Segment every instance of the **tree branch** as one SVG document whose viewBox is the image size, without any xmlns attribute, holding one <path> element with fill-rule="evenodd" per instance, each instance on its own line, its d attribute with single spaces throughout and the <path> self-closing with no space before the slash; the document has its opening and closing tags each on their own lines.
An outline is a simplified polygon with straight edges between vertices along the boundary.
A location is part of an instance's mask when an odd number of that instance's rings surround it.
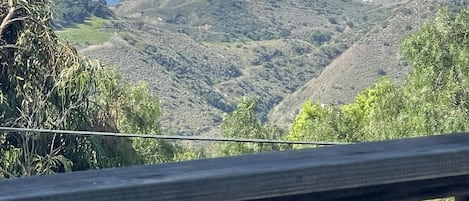
<svg viewBox="0 0 469 201">
<path fill-rule="evenodd" d="M 9 176 L 7 177 L 14 178 L 15 178 L 15 176 L 9 172 L 5 170 L 0 167 L 0 172 L 1 172 L 5 174 Z"/>
<path fill-rule="evenodd" d="M 4 36 L 3 35 L 4 30 L 9 23 L 11 23 L 11 20 L 14 14 L 16 9 L 13 4 L 13 0 L 9 0 L 8 3 L 9 8 L 10 6 L 8 13 L 0 25 L 0 36 Z"/>
</svg>

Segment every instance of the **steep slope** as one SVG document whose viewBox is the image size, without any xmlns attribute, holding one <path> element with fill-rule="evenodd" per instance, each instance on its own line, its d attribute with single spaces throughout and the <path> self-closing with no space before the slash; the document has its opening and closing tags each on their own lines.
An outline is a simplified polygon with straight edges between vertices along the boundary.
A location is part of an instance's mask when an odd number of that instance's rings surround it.
<svg viewBox="0 0 469 201">
<path fill-rule="evenodd" d="M 111 40 L 104 44 L 83 49 L 81 52 L 92 57 L 98 58 L 103 62 L 110 65 L 115 65 L 122 74 L 123 78 L 132 82 L 144 81 L 149 84 L 151 91 L 162 101 L 162 125 L 178 132 L 185 133 L 193 133 L 207 132 L 207 128 L 213 128 L 215 123 L 220 122 L 223 110 L 230 110 L 230 106 L 226 104 L 212 88 L 213 82 L 222 82 L 240 75 L 240 71 L 220 55 L 207 49 L 199 43 L 195 42 L 190 38 L 182 34 L 162 31 L 158 33 L 150 33 L 158 31 L 144 28 L 146 31 L 116 33 Z M 206 54 L 193 58 L 187 58 L 188 53 L 183 51 L 193 49 L 199 49 Z M 210 74 L 217 79 L 209 79 Z"/>
<path fill-rule="evenodd" d="M 373 30 L 339 56 L 324 69 L 319 77 L 311 80 L 297 90 L 276 106 L 271 112 L 269 116 L 272 122 L 281 126 L 288 128 L 304 102 L 308 100 L 325 104 L 330 104 L 337 105 L 351 102 L 358 92 L 373 85 L 380 77 L 386 76 L 398 82 L 402 81 L 405 78 L 410 67 L 399 55 L 399 47 L 400 43 L 407 33 L 411 32 L 420 27 L 423 22 L 430 19 L 434 13 L 434 1 L 418 1 L 420 2 L 409 1 L 401 6 L 394 8 L 397 12 L 392 18 L 373 28 Z"/>
</svg>

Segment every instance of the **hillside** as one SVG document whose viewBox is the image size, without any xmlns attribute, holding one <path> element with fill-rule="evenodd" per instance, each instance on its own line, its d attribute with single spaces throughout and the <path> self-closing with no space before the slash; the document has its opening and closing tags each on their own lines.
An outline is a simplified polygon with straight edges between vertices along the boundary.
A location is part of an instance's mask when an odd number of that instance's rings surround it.
<svg viewBox="0 0 469 201">
<path fill-rule="evenodd" d="M 430 1 L 414 2 L 410 1 L 401 5 L 402 7 L 395 8 L 395 14 L 380 25 L 375 27 L 349 48 L 344 53 L 333 60 L 329 65 L 325 67 L 320 76 L 311 80 L 287 97 L 272 110 L 270 114 L 270 118 L 272 122 L 288 128 L 304 102 L 308 100 L 316 101 L 325 104 L 340 105 L 346 103 L 352 102 L 354 97 L 362 90 L 373 85 L 381 76 L 386 76 L 399 83 L 406 77 L 410 67 L 407 62 L 400 56 L 399 51 L 400 43 L 407 33 L 414 31 L 420 27 L 424 21 L 431 19 L 435 11 Z"/>
<path fill-rule="evenodd" d="M 114 11 L 120 19 L 109 21 L 104 28 L 113 34 L 110 40 L 104 43 L 83 48 L 81 52 L 91 57 L 97 58 L 107 64 L 116 66 L 122 73 L 123 78 L 135 82 L 142 80 L 147 82 L 155 95 L 161 98 L 163 126 L 178 133 L 190 135 L 216 135 L 224 113 L 232 111 L 237 101 L 243 96 L 255 95 L 260 97 L 260 112 L 264 121 L 271 121 L 286 128 L 294 114 L 305 100 L 312 99 L 327 103 L 339 104 L 348 102 L 360 90 L 372 84 L 380 75 L 387 75 L 400 81 L 409 68 L 397 57 L 398 45 L 404 34 L 411 31 L 433 13 L 433 1 L 377 0 L 370 3 L 361 0 L 271 1 L 240 0 L 234 1 L 212 0 L 128 0 L 115 7 Z"/>
</svg>

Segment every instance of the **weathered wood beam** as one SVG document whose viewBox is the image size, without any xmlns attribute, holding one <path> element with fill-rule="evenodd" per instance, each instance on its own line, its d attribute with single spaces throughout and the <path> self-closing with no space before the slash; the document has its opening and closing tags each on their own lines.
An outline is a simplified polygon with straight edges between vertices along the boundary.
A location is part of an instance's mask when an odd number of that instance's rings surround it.
<svg viewBox="0 0 469 201">
<path fill-rule="evenodd" d="M 312 149 L 268 153 L 155 165 L 77 172 L 37 177 L 23 178 L 0 181 L 0 201 L 52 200 L 71 201 L 85 200 L 92 201 L 110 200 L 114 201 L 187 200 L 263 200 L 267 201 L 294 200 L 321 200 L 325 201 L 340 200 L 419 200 L 430 198 L 465 194 L 469 189 L 469 134 L 454 134 L 417 138 L 337 146 Z"/>
<path fill-rule="evenodd" d="M 465 193 L 467 194 L 463 196 L 457 196 L 455 197 L 455 201 L 469 201 L 469 193 Z"/>
</svg>

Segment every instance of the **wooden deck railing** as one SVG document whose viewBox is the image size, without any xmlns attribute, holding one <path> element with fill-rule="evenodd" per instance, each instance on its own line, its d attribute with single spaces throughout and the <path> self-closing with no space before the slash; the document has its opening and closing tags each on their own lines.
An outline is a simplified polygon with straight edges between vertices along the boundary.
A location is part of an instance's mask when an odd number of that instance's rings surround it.
<svg viewBox="0 0 469 201">
<path fill-rule="evenodd" d="M 344 200 L 376 201 L 391 200 L 420 200 L 439 197 L 458 196 L 457 200 L 468 200 L 464 195 L 469 194 L 469 134 L 452 134 L 419 138 L 336 146 L 312 149 L 268 153 L 155 165 L 77 172 L 45 176 L 13 179 L 0 181 L 0 201 L 22 201 L 26 200 L 95 201 L 148 201 L 152 200 L 213 201 L 256 200 L 273 201 L 294 200 L 299 201 L 308 200 L 321 201 Z"/>
</svg>

